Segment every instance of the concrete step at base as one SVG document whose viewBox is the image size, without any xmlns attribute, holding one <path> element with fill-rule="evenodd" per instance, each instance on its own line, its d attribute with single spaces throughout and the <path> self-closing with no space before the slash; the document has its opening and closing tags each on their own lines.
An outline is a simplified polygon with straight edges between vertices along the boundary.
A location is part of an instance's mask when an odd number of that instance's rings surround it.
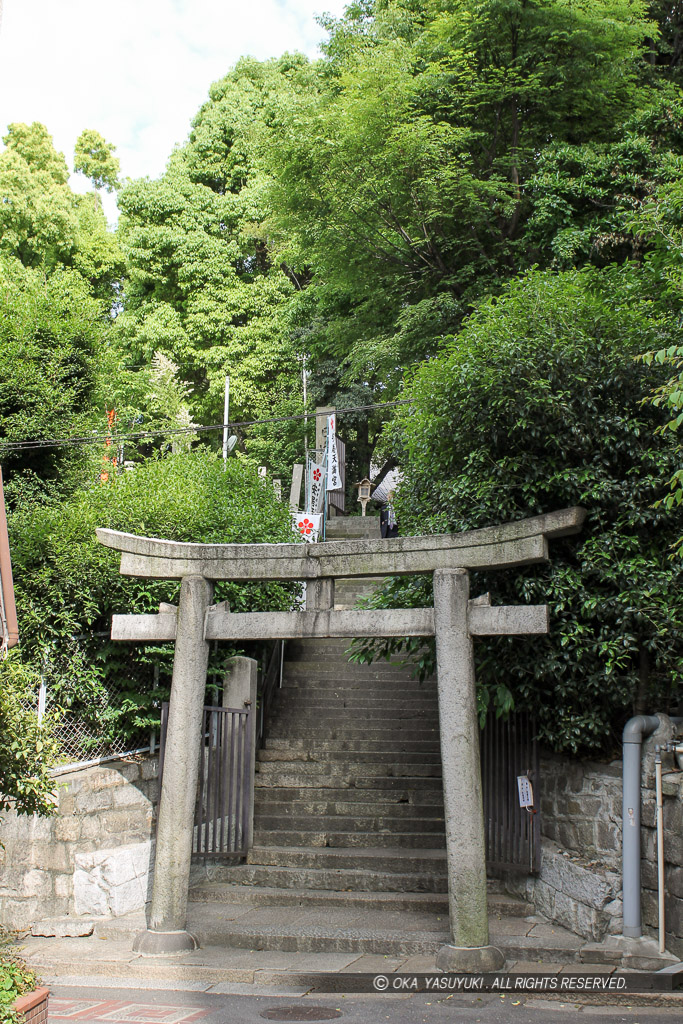
<svg viewBox="0 0 683 1024">
<path fill-rule="evenodd" d="M 248 865 L 297 867 L 330 870 L 355 870 L 365 867 L 369 872 L 379 870 L 383 873 L 393 872 L 406 874 L 419 872 L 437 875 L 446 873 L 446 856 L 444 851 L 439 849 L 427 849 L 416 851 L 407 851 L 387 845 L 376 849 L 358 849 L 348 853 L 329 848 L 315 849 L 304 847 L 263 847 L 254 845 L 248 853 L 246 861 Z"/>
<path fill-rule="evenodd" d="M 267 886 L 282 889 L 290 888 L 311 890 L 358 891 L 401 893 L 447 893 L 447 874 L 429 875 L 423 873 L 371 871 L 363 867 L 357 869 L 309 868 L 251 864 L 222 869 L 231 872 L 229 876 L 216 873 L 216 880 L 228 878 L 233 882 L 245 885 Z"/>
<path fill-rule="evenodd" d="M 384 847 L 388 843 L 404 849 L 446 847 L 445 834 L 440 835 L 433 832 L 427 834 L 415 831 L 403 833 L 387 829 L 373 833 L 362 830 L 346 832 L 326 830 L 322 831 L 281 830 L 268 831 L 255 826 L 254 839 L 259 845 L 276 847 L 284 845 L 342 849 L 350 849 Z"/>
<path fill-rule="evenodd" d="M 199 883 L 190 888 L 189 900 L 195 903 L 248 905 L 253 906 L 325 907 L 332 911 L 337 907 L 397 911 L 416 911 L 441 915 L 448 915 L 448 894 L 428 893 L 360 892 L 323 890 L 311 891 L 303 889 L 281 889 L 273 887 L 234 884 L 230 882 L 217 882 L 212 880 Z M 488 910 L 490 918 L 518 917 L 522 918 L 535 912 L 535 906 L 506 894 L 490 891 L 488 895 Z"/>
<path fill-rule="evenodd" d="M 307 908 L 275 907 L 256 909 L 241 908 L 243 913 L 235 919 L 226 916 L 224 907 L 193 904 L 188 919 L 188 927 L 201 944 L 256 950 L 264 949 L 283 952 L 372 953 L 388 955 L 406 955 L 436 952 L 448 939 L 448 926 L 445 920 L 437 921 L 437 915 L 410 913 L 406 911 L 336 910 L 333 924 L 329 919 L 329 912 L 324 908 Z"/>
<path fill-rule="evenodd" d="M 400 911 L 417 911 L 442 915 L 448 915 L 448 894 L 376 892 L 291 889 L 283 889 L 272 887 L 235 884 L 228 882 L 207 881 L 196 885 L 189 891 L 190 902 L 216 904 L 248 904 L 253 906 L 324 907 L 334 911 L 335 907 Z M 506 912 L 504 900 L 512 898 L 493 895 L 489 900 L 490 911 L 499 915 Z M 518 901 L 514 901 L 516 912 L 532 910 Z"/>
</svg>

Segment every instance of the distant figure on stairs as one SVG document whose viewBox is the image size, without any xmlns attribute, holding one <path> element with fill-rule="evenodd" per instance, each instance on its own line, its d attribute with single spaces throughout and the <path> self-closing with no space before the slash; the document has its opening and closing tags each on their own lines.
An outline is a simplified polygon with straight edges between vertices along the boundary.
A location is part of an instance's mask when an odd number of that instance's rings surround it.
<svg viewBox="0 0 683 1024">
<path fill-rule="evenodd" d="M 393 503 L 395 493 L 392 489 L 388 494 L 386 503 L 380 512 L 380 532 L 382 538 L 390 538 L 398 536 L 398 525 Z"/>
</svg>

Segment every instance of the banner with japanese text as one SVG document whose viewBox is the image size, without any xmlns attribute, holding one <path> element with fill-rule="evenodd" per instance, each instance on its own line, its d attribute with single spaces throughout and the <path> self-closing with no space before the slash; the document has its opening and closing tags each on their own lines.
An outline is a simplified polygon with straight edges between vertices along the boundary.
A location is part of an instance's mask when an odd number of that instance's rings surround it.
<svg viewBox="0 0 683 1024">
<path fill-rule="evenodd" d="M 339 490 L 343 487 L 340 469 L 336 437 L 336 414 L 331 414 L 327 419 L 328 424 L 327 437 L 327 491 L 333 491 Z"/>
</svg>

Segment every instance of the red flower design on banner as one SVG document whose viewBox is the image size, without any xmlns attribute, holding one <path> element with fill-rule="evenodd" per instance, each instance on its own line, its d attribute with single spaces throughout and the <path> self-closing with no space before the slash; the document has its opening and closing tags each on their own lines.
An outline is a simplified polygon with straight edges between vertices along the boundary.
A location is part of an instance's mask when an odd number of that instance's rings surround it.
<svg viewBox="0 0 683 1024">
<path fill-rule="evenodd" d="M 307 536 L 313 532 L 314 528 L 314 524 L 307 518 L 306 518 L 296 523 L 302 535 Z"/>
<path fill-rule="evenodd" d="M 321 479 L 321 474 L 322 476 L 320 469 L 315 469 L 313 475 L 314 480 L 317 482 Z"/>
</svg>

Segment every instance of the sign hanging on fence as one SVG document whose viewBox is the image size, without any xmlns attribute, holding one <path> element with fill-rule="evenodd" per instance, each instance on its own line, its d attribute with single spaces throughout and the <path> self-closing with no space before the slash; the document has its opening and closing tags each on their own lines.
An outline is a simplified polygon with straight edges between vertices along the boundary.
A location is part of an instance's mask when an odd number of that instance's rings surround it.
<svg viewBox="0 0 683 1024">
<path fill-rule="evenodd" d="M 339 464 L 339 460 L 336 437 L 336 414 L 331 414 L 327 419 L 328 428 L 327 431 L 327 491 L 333 491 L 340 490 L 343 486 Z"/>
<path fill-rule="evenodd" d="M 309 513 L 292 513 L 292 519 L 294 532 L 299 533 L 306 541 L 315 542 L 318 540 L 322 523 L 322 515 Z"/>
<path fill-rule="evenodd" d="M 326 471 L 324 463 L 318 464 L 309 459 L 308 466 L 308 497 L 307 508 L 310 513 L 317 514 L 323 512 L 326 475 Z"/>
</svg>

